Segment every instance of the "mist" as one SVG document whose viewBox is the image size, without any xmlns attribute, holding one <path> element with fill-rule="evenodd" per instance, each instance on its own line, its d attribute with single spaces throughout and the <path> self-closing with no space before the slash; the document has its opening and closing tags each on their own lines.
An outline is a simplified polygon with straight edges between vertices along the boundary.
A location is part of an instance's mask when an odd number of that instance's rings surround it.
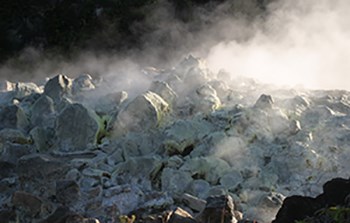
<svg viewBox="0 0 350 223">
<path fill-rule="evenodd" d="M 268 7 L 269 15 L 264 22 L 256 21 L 255 25 L 250 26 L 255 29 L 254 34 L 246 42 L 239 42 L 235 40 L 220 42 L 211 48 L 206 58 L 210 68 L 215 71 L 224 69 L 236 76 L 248 76 L 264 82 L 280 85 L 297 86 L 314 89 L 349 89 L 349 75 L 350 65 L 348 61 L 350 57 L 350 22 L 348 13 L 350 9 L 350 2 L 345 0 L 327 1 L 291 1 L 286 0 L 271 3 Z"/>
<path fill-rule="evenodd" d="M 190 54 L 205 59 L 210 70 L 217 72 L 222 69 L 228 71 L 233 77 L 238 76 L 250 77 L 265 83 L 294 87 L 296 86 L 314 89 L 350 89 L 348 84 L 350 65 L 347 60 L 350 56 L 350 20 L 348 15 L 350 4 L 347 0 L 337 0 L 333 1 L 325 0 L 296 1 L 280 0 L 269 1 L 262 16 L 249 4 L 255 1 L 228 1 L 214 6 L 215 10 L 208 11 L 204 8 L 196 8 L 192 14 L 193 21 L 183 23 L 175 18 L 173 6 L 165 1 L 146 19 L 146 23 L 153 24 L 154 30 L 146 35 L 142 36 L 143 46 L 137 49 L 131 49 L 127 53 L 82 51 L 75 54 L 74 58 L 65 58 L 58 55 L 45 56 L 39 49 L 26 48 L 19 57 L 19 62 L 10 60 L 0 68 L 0 79 L 15 81 L 36 81 L 62 73 L 73 78 L 82 73 L 88 73 L 95 77 L 115 77 L 119 80 L 123 80 L 120 85 L 125 86 L 124 82 L 135 90 L 141 86 L 137 83 L 140 78 L 139 71 L 146 66 L 152 66 L 162 68 L 171 68 L 183 58 Z M 243 11 L 249 9 L 249 13 L 237 13 L 233 15 L 229 13 L 232 7 L 241 7 Z M 258 14 L 254 16 L 245 16 L 249 14 Z"/>
</svg>

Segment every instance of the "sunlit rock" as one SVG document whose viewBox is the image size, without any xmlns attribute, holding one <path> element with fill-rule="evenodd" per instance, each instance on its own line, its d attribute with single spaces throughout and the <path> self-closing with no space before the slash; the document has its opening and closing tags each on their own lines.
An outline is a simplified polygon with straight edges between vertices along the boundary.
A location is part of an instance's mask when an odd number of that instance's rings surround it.
<svg viewBox="0 0 350 223">
<path fill-rule="evenodd" d="M 163 100 L 160 96 L 150 91 L 138 96 L 123 108 L 118 114 L 114 122 L 110 124 L 113 134 L 117 135 L 129 131 L 145 131 L 157 127 L 165 119 L 167 114 L 169 111 L 169 107 L 168 103 Z"/>
<path fill-rule="evenodd" d="M 58 115 L 56 123 L 56 136 L 59 140 L 57 142 L 57 148 L 62 151 L 68 151 L 83 150 L 88 148 L 86 147 L 96 144 L 97 140 L 97 136 L 100 129 L 97 115 L 92 111 L 90 111 L 86 108 L 80 104 L 70 104 Z"/>
<path fill-rule="evenodd" d="M 154 92 L 160 96 L 170 105 L 174 105 L 176 101 L 177 97 L 177 95 L 173 89 L 165 82 L 161 81 L 154 81 L 151 85 L 149 89 L 150 91 Z"/>
</svg>

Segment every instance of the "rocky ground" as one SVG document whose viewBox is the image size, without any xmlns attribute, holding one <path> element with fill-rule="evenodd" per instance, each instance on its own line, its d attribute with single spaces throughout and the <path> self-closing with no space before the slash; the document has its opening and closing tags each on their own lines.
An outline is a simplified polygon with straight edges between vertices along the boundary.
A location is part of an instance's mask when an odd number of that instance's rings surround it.
<svg viewBox="0 0 350 223">
<path fill-rule="evenodd" d="M 1 222 L 99 222 L 103 223 L 124 222 L 272 222 L 287 195 L 317 196 L 323 192 L 322 185 L 336 176 L 348 178 L 350 151 L 350 92 L 338 90 L 333 91 L 283 88 L 260 83 L 244 77 L 234 77 L 223 71 L 214 73 L 207 69 L 202 60 L 189 56 L 168 71 L 149 68 L 140 71 L 150 85 L 139 93 L 122 86 L 116 87 L 110 79 L 93 80 L 87 73 L 73 79 L 63 75 L 57 75 L 41 83 L 1 82 L 0 92 L 0 216 Z"/>
</svg>

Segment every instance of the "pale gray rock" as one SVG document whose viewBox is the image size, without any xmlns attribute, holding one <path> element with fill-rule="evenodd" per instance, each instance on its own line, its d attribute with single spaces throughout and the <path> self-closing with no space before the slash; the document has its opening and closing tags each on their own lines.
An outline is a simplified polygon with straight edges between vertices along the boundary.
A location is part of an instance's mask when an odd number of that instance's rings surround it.
<svg viewBox="0 0 350 223">
<path fill-rule="evenodd" d="M 164 191 L 168 192 L 171 196 L 180 198 L 183 193 L 188 186 L 193 180 L 190 173 L 188 172 L 183 171 L 170 168 L 164 168 L 161 175 L 161 187 L 162 191 Z"/>
<path fill-rule="evenodd" d="M 170 105 L 174 105 L 176 101 L 177 97 L 177 95 L 175 91 L 165 82 L 161 81 L 153 81 L 149 89 L 150 91 L 154 92 L 160 96 Z"/>
<path fill-rule="evenodd" d="M 190 194 L 200 198 L 202 199 L 206 199 L 209 191 L 211 187 L 209 183 L 206 181 L 202 179 L 196 179 L 191 182 L 190 182 L 185 191 L 186 192 Z"/>
<path fill-rule="evenodd" d="M 229 172 L 230 172 L 231 168 L 227 162 L 219 158 L 213 156 L 210 156 L 206 157 L 199 157 L 191 159 L 188 159 L 180 169 L 180 170 L 184 171 L 188 171 L 191 175 L 192 176 L 196 176 L 201 178 L 204 179 L 210 183 L 214 184 L 214 185 L 218 183 L 221 176 Z"/>
<path fill-rule="evenodd" d="M 273 106 L 274 102 L 271 96 L 269 95 L 262 94 L 257 101 L 254 106 L 255 108 L 264 109 L 271 109 Z"/>
<path fill-rule="evenodd" d="M 35 147 L 38 152 L 45 152 L 50 151 L 53 147 L 54 140 L 53 139 L 55 134 L 53 129 L 49 128 L 35 127 L 29 132 L 30 137 L 33 142 Z"/>
<path fill-rule="evenodd" d="M 186 193 L 184 193 L 181 198 L 183 203 L 185 204 L 193 210 L 199 212 L 203 211 L 206 206 L 206 201 L 202 199 L 196 197 Z"/>
<path fill-rule="evenodd" d="M 50 97 L 46 95 L 42 95 L 33 105 L 31 111 L 31 123 L 35 126 L 44 126 L 53 127 L 54 123 L 54 118 L 53 116 L 55 112 L 54 103 L 54 102 Z"/>
<path fill-rule="evenodd" d="M 119 135 L 126 132 L 131 131 L 136 131 L 136 132 L 149 130 L 158 126 L 165 121 L 166 116 L 169 111 L 169 106 L 167 102 L 154 92 L 149 91 L 144 94 L 138 96 L 123 108 L 118 114 L 115 120 L 108 125 L 112 128 L 113 135 Z"/>
<path fill-rule="evenodd" d="M 235 171 L 233 170 L 228 173 L 221 176 L 220 181 L 220 185 L 224 186 L 226 189 L 230 190 L 234 190 L 239 184 L 243 182 L 243 177 L 241 175 L 239 171 Z"/>
<path fill-rule="evenodd" d="M 59 150 L 64 151 L 74 151 L 85 150 L 90 146 L 95 145 L 97 141 L 97 137 L 100 130 L 99 122 L 98 117 L 94 112 L 89 110 L 80 104 L 73 104 L 68 106 L 58 115 L 56 123 L 56 128 L 55 130 L 57 139 L 57 146 Z"/>
<path fill-rule="evenodd" d="M 76 94 L 75 95 L 80 93 L 84 93 L 85 91 L 89 91 L 95 89 L 95 85 L 94 85 L 92 77 L 88 74 L 82 74 L 73 80 L 72 85 L 72 94 Z"/>
<path fill-rule="evenodd" d="M 42 90 L 34 83 L 27 83 L 19 82 L 15 84 L 15 88 L 13 89 L 15 93 L 15 97 L 18 98 L 25 98 L 23 97 L 29 96 L 36 93 L 42 93 Z"/>
</svg>

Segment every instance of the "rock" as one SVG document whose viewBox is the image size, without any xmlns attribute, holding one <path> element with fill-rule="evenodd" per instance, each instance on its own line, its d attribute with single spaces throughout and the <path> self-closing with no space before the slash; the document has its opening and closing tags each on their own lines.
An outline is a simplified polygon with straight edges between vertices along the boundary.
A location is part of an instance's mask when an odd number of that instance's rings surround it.
<svg viewBox="0 0 350 223">
<path fill-rule="evenodd" d="M 64 206 L 68 206 L 73 204 L 77 202 L 80 197 L 80 188 L 78 184 L 75 181 L 71 180 L 60 180 L 56 181 L 56 197 L 57 201 L 64 205 Z"/>
<path fill-rule="evenodd" d="M 169 110 L 169 105 L 160 96 L 155 93 L 149 91 L 142 95 L 138 96 L 123 108 L 118 114 L 114 122 L 108 125 L 113 129 L 113 133 L 116 135 L 126 132 L 131 131 L 137 131 L 135 132 L 143 131 L 154 128 L 160 125 L 164 119 Z"/>
<path fill-rule="evenodd" d="M 25 97 L 28 96 L 32 95 L 36 93 L 42 93 L 42 90 L 34 83 L 27 83 L 19 82 L 15 84 L 15 88 L 14 89 L 15 93 L 15 97 L 20 99 Z"/>
<path fill-rule="evenodd" d="M 175 91 L 165 82 L 161 81 L 154 81 L 151 85 L 149 89 L 150 91 L 154 92 L 160 96 L 170 105 L 174 105 L 176 101 L 177 97 L 177 95 Z"/>
<path fill-rule="evenodd" d="M 161 175 L 161 187 L 162 191 L 167 191 L 171 196 L 176 197 L 181 197 L 183 193 L 188 186 L 191 182 L 193 180 L 190 174 L 191 173 L 170 168 L 164 168 Z"/>
<path fill-rule="evenodd" d="M 35 147 L 38 152 L 46 152 L 53 148 L 54 141 L 53 139 L 55 134 L 54 130 L 50 128 L 34 127 L 29 133 L 30 136 L 33 142 Z"/>
<path fill-rule="evenodd" d="M 17 169 L 16 171 L 16 166 L 15 164 L 4 161 L 1 161 L 0 159 L 0 170 L 1 168 L 0 174 L 0 178 L 3 179 L 8 177 L 12 177 L 17 175 L 16 173 Z"/>
<path fill-rule="evenodd" d="M 185 192 L 182 196 L 182 202 L 192 209 L 198 212 L 199 212 L 203 211 L 206 206 L 206 201 L 191 195 L 186 193 Z"/>
<path fill-rule="evenodd" d="M 73 80 L 72 85 L 72 94 L 76 94 L 95 89 L 95 86 L 94 86 L 92 77 L 88 74 L 81 74 L 81 75 Z"/>
<path fill-rule="evenodd" d="M 13 210 L 0 210 L 0 217 L 1 221 L 5 223 L 16 222 L 16 219 L 18 219 L 15 211 Z"/>
<path fill-rule="evenodd" d="M 0 84 L 0 92 L 6 92 L 13 91 L 15 88 L 15 83 L 11 83 L 10 81 L 4 80 L 6 81 L 1 81 Z"/>
<path fill-rule="evenodd" d="M 200 112 L 209 113 L 214 111 L 220 107 L 221 106 L 221 102 L 218 96 L 217 95 L 216 90 L 211 86 L 207 84 L 205 84 L 196 89 L 195 94 L 193 98 L 195 100 L 194 103 L 195 108 L 196 112 Z"/>
<path fill-rule="evenodd" d="M 180 223 L 178 222 L 185 223 L 197 223 L 197 222 L 189 213 L 182 209 L 178 207 L 175 210 L 170 213 L 170 216 L 167 221 L 164 222 L 169 223 Z"/>
<path fill-rule="evenodd" d="M 27 130 L 29 126 L 29 122 L 28 118 L 23 110 L 23 109 L 16 105 L 11 105 L 3 108 L 1 109 L 0 107 L 0 130 L 7 128 L 14 129 L 19 129 L 25 131 Z"/>
<path fill-rule="evenodd" d="M 255 108 L 266 109 L 271 109 L 273 106 L 274 102 L 271 96 L 269 95 L 262 94 L 257 101 L 254 106 Z"/>
<path fill-rule="evenodd" d="M 230 223 L 236 223 L 237 221 L 235 217 L 234 210 L 234 205 L 232 197 L 228 195 L 222 195 L 220 196 L 211 196 L 207 198 L 207 203 L 205 208 L 201 214 L 197 217 L 198 221 L 198 222 L 205 223 L 215 222 Z"/>
<path fill-rule="evenodd" d="M 128 93 L 124 91 L 119 91 L 121 92 L 116 92 L 107 94 L 102 96 L 95 100 L 92 100 L 92 106 L 96 112 L 96 113 L 104 115 L 109 114 L 113 114 L 113 112 L 118 111 L 119 111 L 121 104 L 126 101 L 128 97 Z M 87 104 L 91 103 L 88 98 L 87 100 Z"/>
<path fill-rule="evenodd" d="M 220 177 L 229 172 L 231 169 L 228 163 L 221 159 L 213 156 L 209 156 L 211 157 L 199 157 L 187 160 L 184 164 L 180 169 L 180 170 L 184 171 L 188 171 L 191 175 L 192 176 L 196 178 L 201 178 L 215 185 L 219 182 Z"/>
<path fill-rule="evenodd" d="M 243 182 L 243 178 L 239 171 L 232 171 L 228 173 L 223 175 L 220 179 L 220 185 L 224 186 L 225 188 L 229 190 L 233 190 L 238 187 L 239 184 Z"/>
<path fill-rule="evenodd" d="M 35 150 L 34 149 L 31 145 L 24 145 L 9 143 L 5 143 L 3 147 L 3 151 L 2 151 L 0 159 L 7 162 L 11 163 L 16 164 L 19 159 L 23 156 L 28 155 L 34 153 Z"/>
<path fill-rule="evenodd" d="M 141 207 L 147 210 L 164 210 L 168 208 L 175 203 L 173 199 L 169 194 L 165 192 L 166 193 L 152 193 L 149 195 L 147 195 L 152 197 L 152 199 L 146 201 Z"/>
<path fill-rule="evenodd" d="M 56 209 L 54 213 L 49 216 L 44 220 L 39 223 L 100 223 L 98 219 L 92 218 L 85 218 L 82 216 L 72 211 L 67 207 L 61 206 Z"/>
<path fill-rule="evenodd" d="M 59 150 L 64 151 L 76 151 L 83 150 L 87 149 L 89 145 L 95 145 L 97 141 L 97 137 L 100 130 L 100 128 L 98 120 L 98 116 L 92 111 L 90 111 L 81 104 L 73 104 L 69 105 L 58 115 L 56 123 L 56 128 L 57 146 Z"/>
<path fill-rule="evenodd" d="M 42 201 L 41 199 L 29 193 L 21 191 L 18 191 L 14 193 L 12 200 L 12 204 L 17 208 L 22 208 L 30 215 L 28 216 L 34 217 L 40 214 L 41 211 Z"/>
<path fill-rule="evenodd" d="M 26 137 L 24 133 L 21 131 L 17 129 L 3 129 L 1 130 L 0 131 L 0 145 L 2 145 L 6 143 L 25 144 L 30 144 L 31 142 L 30 138 Z"/>
<path fill-rule="evenodd" d="M 44 89 L 44 94 L 48 96 L 53 99 L 55 103 L 57 103 L 65 96 L 69 96 L 71 93 L 72 84 L 72 80 L 67 77 L 67 76 L 61 74 L 52 78 L 45 84 Z"/>
<path fill-rule="evenodd" d="M 185 192 L 189 193 L 189 194 L 193 195 L 202 199 L 206 199 L 209 191 L 210 189 L 210 184 L 206 181 L 202 179 L 196 179 L 191 182 L 190 183 L 186 189 Z"/>
<path fill-rule="evenodd" d="M 31 123 L 35 126 L 46 126 L 53 127 L 54 123 L 54 121 L 53 116 L 55 112 L 54 106 L 54 102 L 50 97 L 46 95 L 42 95 L 33 105 L 31 111 Z"/>
</svg>

